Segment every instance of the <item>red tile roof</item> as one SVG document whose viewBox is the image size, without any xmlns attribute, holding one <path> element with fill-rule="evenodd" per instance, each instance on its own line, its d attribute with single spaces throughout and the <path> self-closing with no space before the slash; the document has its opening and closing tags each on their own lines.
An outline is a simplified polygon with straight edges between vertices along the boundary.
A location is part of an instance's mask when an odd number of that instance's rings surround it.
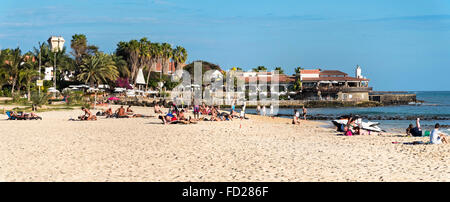
<svg viewBox="0 0 450 202">
<path fill-rule="evenodd" d="M 245 79 L 245 83 L 249 83 L 250 81 L 255 82 L 263 81 L 267 81 L 267 83 L 270 83 L 272 81 L 272 77 L 241 77 L 238 79 Z M 279 83 L 288 83 L 295 82 L 295 76 L 279 75 L 278 80 Z"/>
<path fill-rule="evenodd" d="M 319 74 L 320 73 L 320 69 L 315 69 L 313 70 L 302 70 L 301 69 L 300 74 Z"/>
<path fill-rule="evenodd" d="M 170 62 L 169 65 L 169 73 L 172 73 L 176 71 L 176 67 L 174 62 Z M 162 68 L 162 64 L 161 63 L 157 63 L 155 68 L 151 70 L 157 72 L 161 72 Z M 186 66 L 186 64 L 181 64 L 181 68 L 182 67 Z"/>
<path fill-rule="evenodd" d="M 347 75 L 349 74 L 336 70 L 323 70 L 325 71 L 321 71 L 320 74 L 321 75 Z"/>
<path fill-rule="evenodd" d="M 346 76 L 348 77 L 327 77 L 311 78 L 303 78 L 302 81 L 369 81 L 369 79 L 364 79 L 360 78 L 350 77 Z"/>
</svg>

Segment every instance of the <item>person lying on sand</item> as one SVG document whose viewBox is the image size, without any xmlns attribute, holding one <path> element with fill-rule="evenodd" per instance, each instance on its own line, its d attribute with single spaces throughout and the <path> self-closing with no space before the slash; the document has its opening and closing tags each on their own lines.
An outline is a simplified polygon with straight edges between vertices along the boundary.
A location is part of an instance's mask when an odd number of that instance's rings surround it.
<svg viewBox="0 0 450 202">
<path fill-rule="evenodd" d="M 413 124 L 410 124 L 408 128 L 407 127 L 406 132 L 407 136 L 420 137 L 422 136 L 422 131 L 420 125 L 420 120 L 421 119 L 417 118 L 416 123 L 416 127 L 413 127 Z"/>
<path fill-rule="evenodd" d="M 84 107 L 81 108 L 84 113 L 85 113 L 84 115 L 79 117 L 80 120 L 97 120 L 97 117 L 90 112 L 90 110 Z"/>
<path fill-rule="evenodd" d="M 163 112 L 162 112 L 160 107 L 159 104 L 155 104 L 154 109 L 154 113 L 157 114 L 163 114 Z"/>
<path fill-rule="evenodd" d="M 435 126 L 434 130 L 431 132 L 430 139 L 430 143 L 433 144 L 443 144 L 441 143 L 447 144 L 448 142 L 446 135 L 443 133 L 442 133 L 439 131 L 440 125 L 438 122 Z"/>
<path fill-rule="evenodd" d="M 217 113 L 216 112 L 212 112 L 210 119 L 210 121 L 221 121 L 223 120 L 219 118 Z"/>
<path fill-rule="evenodd" d="M 230 116 L 233 118 L 240 118 L 239 113 L 238 113 L 234 110 L 232 109 L 230 112 Z"/>
<path fill-rule="evenodd" d="M 217 117 L 222 121 L 232 121 L 232 116 L 229 114 L 225 112 L 223 112 L 219 114 L 218 115 Z"/>
</svg>

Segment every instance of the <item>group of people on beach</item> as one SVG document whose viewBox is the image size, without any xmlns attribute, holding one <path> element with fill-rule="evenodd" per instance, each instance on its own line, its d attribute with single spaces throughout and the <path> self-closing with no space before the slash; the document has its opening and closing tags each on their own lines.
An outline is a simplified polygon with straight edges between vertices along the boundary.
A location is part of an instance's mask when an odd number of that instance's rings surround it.
<svg viewBox="0 0 450 202">
<path fill-rule="evenodd" d="M 430 136 L 430 143 L 433 144 L 443 144 L 441 143 L 447 144 L 448 142 L 447 135 L 441 132 L 440 131 L 440 124 L 438 123 L 436 123 L 433 130 L 431 131 Z M 413 124 L 410 124 L 406 130 L 406 135 L 408 136 L 417 137 L 421 137 L 423 136 L 423 132 L 420 123 L 420 118 L 417 118 L 416 121 L 416 127 L 413 126 Z"/>
<path fill-rule="evenodd" d="M 97 120 L 97 116 L 104 116 L 107 118 L 127 118 L 146 117 L 151 117 L 145 115 L 139 114 L 135 114 L 131 108 L 131 104 L 125 109 L 123 105 L 122 105 L 113 112 L 112 108 L 110 106 L 107 110 L 99 112 L 98 111 L 96 115 L 92 114 L 90 110 L 84 107 L 80 108 L 84 113 L 84 114 L 78 117 L 78 120 L 86 121 L 93 120 Z"/>
<path fill-rule="evenodd" d="M 242 109 L 240 114 L 236 112 L 234 102 L 233 103 L 229 112 L 221 111 L 219 106 L 209 106 L 204 103 L 201 105 L 195 104 L 187 108 L 193 112 L 194 118 L 190 116 L 188 117 L 185 116 L 186 111 L 185 109 L 181 109 L 174 104 L 170 108 L 167 114 L 158 116 L 163 122 L 165 124 L 178 124 L 176 123 L 189 124 L 196 123 L 199 121 L 231 121 L 234 119 L 232 118 L 249 119 L 245 115 L 245 103 Z M 161 109 L 159 105 L 155 105 L 154 109 L 155 113 L 162 114 Z M 199 117 L 203 114 L 203 118 Z"/>
<path fill-rule="evenodd" d="M 345 136 L 349 136 L 367 134 L 367 133 L 365 132 L 369 132 L 369 135 L 371 131 L 367 131 L 360 127 L 362 126 L 361 125 L 356 123 L 356 119 L 357 120 L 354 116 L 351 115 L 347 117 L 348 120 L 346 124 L 342 124 L 337 130 L 344 133 Z M 440 128 L 440 124 L 436 123 L 434 127 L 434 128 L 429 135 L 429 143 L 432 144 L 445 144 L 449 143 L 447 135 L 439 130 Z M 423 137 L 423 133 L 420 122 L 420 118 L 416 118 L 416 125 L 414 128 L 413 124 L 409 124 L 408 128 L 406 130 L 406 136 L 413 137 Z"/>
<path fill-rule="evenodd" d="M 294 114 L 292 122 L 292 124 L 300 124 L 300 120 L 301 118 L 299 117 L 303 117 L 304 120 L 306 120 L 307 110 L 303 105 L 302 110 L 302 115 L 300 115 L 300 112 L 296 109 L 294 109 Z"/>
</svg>

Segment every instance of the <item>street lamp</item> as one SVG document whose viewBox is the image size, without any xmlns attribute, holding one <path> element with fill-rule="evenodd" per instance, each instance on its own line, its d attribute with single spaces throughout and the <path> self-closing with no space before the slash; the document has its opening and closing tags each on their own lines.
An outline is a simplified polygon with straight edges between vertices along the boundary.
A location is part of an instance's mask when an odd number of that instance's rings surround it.
<svg viewBox="0 0 450 202">
<path fill-rule="evenodd" d="M 54 70 L 53 74 L 54 78 L 54 86 L 55 90 L 54 94 L 56 98 L 56 56 L 57 52 L 61 51 L 63 49 L 65 40 L 64 39 L 63 37 L 59 36 L 60 37 L 55 36 L 51 36 L 48 40 L 48 42 L 50 46 L 51 51 L 54 52 Z"/>
</svg>

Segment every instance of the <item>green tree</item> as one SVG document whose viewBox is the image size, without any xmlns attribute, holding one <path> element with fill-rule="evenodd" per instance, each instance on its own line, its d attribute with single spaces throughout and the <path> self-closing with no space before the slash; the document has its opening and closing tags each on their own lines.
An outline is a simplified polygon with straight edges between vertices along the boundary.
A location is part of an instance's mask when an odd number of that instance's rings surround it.
<svg viewBox="0 0 450 202">
<path fill-rule="evenodd" d="M 256 72 L 266 72 L 267 70 L 267 68 L 263 66 L 259 66 L 256 68 L 251 69 Z"/>
<path fill-rule="evenodd" d="M 92 87 L 98 86 L 100 83 L 104 83 L 113 82 L 119 77 L 119 73 L 111 56 L 100 52 L 92 56 L 89 56 L 83 59 L 81 67 L 81 73 L 77 77 L 80 81 L 90 85 Z"/>
<path fill-rule="evenodd" d="M 162 47 L 161 45 L 163 56 L 163 64 L 162 73 L 165 75 L 167 75 L 169 71 L 170 65 L 170 60 L 172 59 L 173 55 L 173 53 L 171 45 L 167 43 L 162 43 Z"/>
<path fill-rule="evenodd" d="M 19 73 L 19 80 L 20 86 L 25 87 L 27 90 L 27 97 L 29 102 L 31 99 L 31 87 L 33 83 L 33 79 L 34 80 L 38 79 L 38 74 L 39 76 L 38 69 L 38 62 L 33 59 L 35 58 L 28 58 L 23 66 L 24 68 L 21 69 Z"/>
<path fill-rule="evenodd" d="M 173 51 L 173 59 L 175 63 L 176 70 L 180 70 L 181 68 L 181 64 L 184 64 L 186 61 L 188 56 L 187 52 L 185 48 L 180 46 L 177 46 Z"/>
<path fill-rule="evenodd" d="M 122 78 L 129 78 L 130 74 L 130 70 L 129 70 L 127 62 L 122 57 L 115 54 L 113 54 L 111 55 L 113 62 L 114 60 L 115 66 L 116 66 L 119 73 L 119 77 Z"/>
<path fill-rule="evenodd" d="M 300 67 L 296 67 L 295 69 L 295 73 L 298 74 L 299 74 L 301 70 L 304 70 L 304 68 Z"/>
<path fill-rule="evenodd" d="M 119 42 L 117 45 L 116 51 L 116 55 L 122 56 L 127 62 L 129 66 L 130 72 L 130 78 L 129 76 L 130 83 L 135 83 L 135 78 L 137 75 L 137 71 L 139 66 L 140 50 L 140 43 L 136 40 L 131 40 L 128 42 Z"/>
<path fill-rule="evenodd" d="M 17 49 L 8 49 L 1 51 L 3 52 L 1 53 L 6 55 L 2 56 L 4 61 L 3 67 L 6 74 L 6 76 L 10 78 L 10 83 L 12 87 L 11 92 L 11 94 L 14 94 L 16 87 L 17 82 L 19 78 L 19 73 L 22 68 L 22 65 L 24 61 L 24 58 L 19 47 L 15 48 Z M 20 89 L 19 87 L 19 91 L 20 93 Z"/>
<path fill-rule="evenodd" d="M 72 36 L 71 45 L 72 51 L 71 53 L 75 58 L 76 65 L 81 65 L 82 59 L 88 55 L 92 55 L 98 52 L 98 47 L 93 45 L 88 45 L 87 43 L 87 39 L 86 35 L 82 34 L 76 34 Z"/>
<path fill-rule="evenodd" d="M 275 71 L 278 71 L 279 74 L 284 74 L 284 69 L 283 71 L 282 67 L 277 67 L 276 66 Z"/>
</svg>

